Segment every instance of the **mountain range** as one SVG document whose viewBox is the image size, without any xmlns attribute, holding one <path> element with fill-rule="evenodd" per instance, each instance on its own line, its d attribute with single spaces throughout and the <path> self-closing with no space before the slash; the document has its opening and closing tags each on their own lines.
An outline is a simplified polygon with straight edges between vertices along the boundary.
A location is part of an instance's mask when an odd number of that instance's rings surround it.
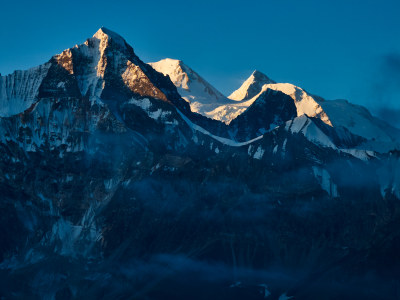
<svg viewBox="0 0 400 300">
<path fill-rule="evenodd" d="M 278 124 L 271 122 L 267 124 L 263 121 L 267 128 L 258 128 L 262 131 L 269 129 L 268 125 L 275 127 L 282 124 L 282 122 L 304 115 L 319 119 L 324 123 L 335 128 L 345 128 L 355 135 L 365 138 L 365 143 L 360 148 L 382 152 L 386 152 L 395 149 L 399 149 L 400 130 L 371 115 L 367 109 L 361 106 L 352 104 L 345 100 L 325 100 L 321 97 L 310 94 L 301 88 L 288 83 L 277 83 L 258 70 L 254 71 L 244 83 L 228 97 L 224 96 L 194 71 L 179 60 L 166 59 L 150 64 L 154 69 L 170 77 L 184 99 L 190 103 L 191 110 L 213 119 L 222 121 L 229 124 L 240 115 L 250 108 L 268 90 L 279 91 L 291 97 L 296 109 L 296 116 L 288 116 Z M 271 111 L 271 105 L 267 105 L 269 111 Z M 260 113 L 260 118 L 265 117 Z"/>
<path fill-rule="evenodd" d="M 65 50 L 40 66 L 0 77 L 0 184 L 2 216 L 0 220 L 3 230 L 0 236 L 0 296 L 6 299 L 116 299 L 290 299 L 385 299 L 399 297 L 400 205 L 400 130 L 373 116 L 367 109 L 344 100 L 326 100 L 288 83 L 277 83 L 261 72 L 255 70 L 242 85 L 227 98 L 182 61 L 167 58 L 153 63 L 144 63 L 122 36 L 103 27 L 84 43 Z"/>
</svg>

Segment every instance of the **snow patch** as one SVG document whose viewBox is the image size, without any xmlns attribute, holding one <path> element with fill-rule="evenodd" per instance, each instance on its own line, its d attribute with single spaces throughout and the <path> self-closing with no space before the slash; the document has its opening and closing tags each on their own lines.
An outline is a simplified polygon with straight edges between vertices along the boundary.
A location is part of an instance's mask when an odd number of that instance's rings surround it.
<svg viewBox="0 0 400 300">
<path fill-rule="evenodd" d="M 330 196 L 334 198 L 339 196 L 336 184 L 334 184 L 328 171 L 322 168 L 317 166 L 313 166 L 312 168 L 315 177 L 318 181 L 322 189 L 326 191 Z"/>
<path fill-rule="evenodd" d="M 308 140 L 312 142 L 320 145 L 324 147 L 328 147 L 333 149 L 337 149 L 337 148 L 327 135 L 325 135 L 311 119 L 304 115 L 298 117 L 293 120 L 286 122 L 285 129 L 293 133 L 302 133 Z"/>
<path fill-rule="evenodd" d="M 156 120 L 160 119 L 164 120 L 165 119 L 169 116 L 171 115 L 171 111 L 165 111 L 160 108 L 154 111 L 151 111 L 152 105 L 152 104 L 149 98 L 137 99 L 133 98 L 128 101 L 129 104 L 133 104 L 139 107 L 146 112 L 149 117 Z M 167 123 L 173 125 L 178 125 L 178 122 L 175 120 L 172 121 Z"/>
<path fill-rule="evenodd" d="M 263 156 L 265 151 L 261 146 L 258 146 L 258 147 L 253 156 L 253 158 L 258 159 L 260 159 L 258 160 L 262 159 Z"/>
<path fill-rule="evenodd" d="M 364 161 L 369 161 L 371 158 L 375 158 L 376 156 L 375 152 L 370 150 L 352 149 L 340 149 L 340 151 L 351 155 L 354 157 Z"/>
<path fill-rule="evenodd" d="M 276 145 L 273 150 L 273 154 L 276 154 L 278 150 L 278 145 Z"/>
</svg>

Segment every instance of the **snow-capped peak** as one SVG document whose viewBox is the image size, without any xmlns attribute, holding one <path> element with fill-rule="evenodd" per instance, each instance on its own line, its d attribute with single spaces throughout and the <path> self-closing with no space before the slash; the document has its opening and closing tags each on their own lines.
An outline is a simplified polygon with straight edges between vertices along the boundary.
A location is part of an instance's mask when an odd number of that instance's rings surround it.
<svg viewBox="0 0 400 300">
<path fill-rule="evenodd" d="M 124 38 L 123 38 L 118 34 L 104 27 L 101 27 L 93 36 L 92 38 L 95 38 L 101 41 L 108 41 L 108 39 L 110 39 L 115 42 L 118 46 L 125 48 L 126 48 L 126 44 L 127 44 Z"/>
<path fill-rule="evenodd" d="M 55 56 L 54 58 L 58 65 L 62 67 L 71 74 L 74 74 L 80 92 L 83 96 L 87 96 L 92 100 L 100 98 L 106 86 L 106 82 L 118 83 L 120 86 L 124 86 L 132 92 L 141 96 L 153 97 L 168 102 L 166 93 L 175 99 L 180 99 L 176 91 L 171 82 L 142 62 L 135 54 L 132 47 L 119 35 L 106 28 L 102 27 L 91 38 L 87 39 L 84 43 L 64 51 L 60 54 Z"/>
<path fill-rule="evenodd" d="M 159 72 L 169 76 L 171 80 L 178 89 L 183 89 L 190 92 L 189 83 L 189 75 L 183 70 L 189 68 L 185 66 L 181 60 L 167 58 L 157 62 L 149 63 L 153 68 Z"/>
<path fill-rule="evenodd" d="M 210 102 L 215 102 L 213 101 L 223 99 L 226 97 L 221 93 L 209 83 L 205 80 L 197 73 L 181 61 L 176 59 L 167 58 L 157 62 L 149 63 L 153 68 L 159 72 L 169 76 L 171 80 L 178 89 L 183 98 L 188 101 L 191 102 L 198 99 L 207 100 Z"/>
<path fill-rule="evenodd" d="M 221 105 L 225 104 L 230 101 L 220 92 L 192 69 L 181 61 L 176 59 L 167 58 L 156 62 L 149 63 L 155 70 L 165 75 L 168 75 L 170 79 L 177 88 L 179 93 L 186 101 L 190 103 L 191 110 L 205 115 L 210 111 Z"/>
<path fill-rule="evenodd" d="M 257 70 L 255 70 L 250 76 L 242 85 L 239 89 L 235 91 L 229 96 L 228 97 L 229 99 L 237 101 L 248 100 L 252 98 L 258 94 L 261 90 L 263 85 L 267 84 L 271 84 L 276 83 L 267 76 L 261 72 Z"/>
</svg>

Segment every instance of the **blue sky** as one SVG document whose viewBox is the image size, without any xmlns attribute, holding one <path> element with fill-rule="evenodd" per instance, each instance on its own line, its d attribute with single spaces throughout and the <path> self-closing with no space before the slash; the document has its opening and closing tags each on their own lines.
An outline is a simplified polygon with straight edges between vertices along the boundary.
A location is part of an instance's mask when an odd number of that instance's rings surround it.
<svg viewBox="0 0 400 300">
<path fill-rule="evenodd" d="M 344 98 L 356 103 L 365 105 L 377 112 L 383 107 L 400 111 L 400 1 L 342 0 L 329 1 L 297 0 L 195 1 L 116 1 L 99 1 L 2 1 L 0 13 L 0 72 L 4 75 L 16 69 L 25 69 L 45 62 L 53 55 L 78 43 L 93 35 L 99 27 L 104 26 L 122 35 L 145 62 L 154 61 L 167 57 L 181 59 L 227 95 L 238 87 L 256 68 L 276 81 L 294 83 L 313 93 L 329 99 Z"/>
</svg>

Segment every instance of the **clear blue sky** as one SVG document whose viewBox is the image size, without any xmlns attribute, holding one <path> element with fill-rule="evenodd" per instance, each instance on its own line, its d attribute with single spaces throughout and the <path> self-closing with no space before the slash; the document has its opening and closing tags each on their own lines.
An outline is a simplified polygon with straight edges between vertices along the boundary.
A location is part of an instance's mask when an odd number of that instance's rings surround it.
<svg viewBox="0 0 400 300">
<path fill-rule="evenodd" d="M 400 0 L 394 0 L 317 0 L 269 0 L 223 1 L 213 0 L 191 1 L 158 0 L 126 1 L 54 1 L 2 1 L 0 13 L 0 72 L 4 75 L 16 69 L 25 69 L 47 61 L 51 56 L 78 43 L 93 35 L 99 27 L 104 26 L 122 35 L 144 61 L 154 61 L 167 57 L 181 59 L 224 93 L 229 94 L 256 68 L 277 81 L 293 83 L 328 99 L 344 98 L 371 108 L 388 107 L 400 110 Z"/>
</svg>

